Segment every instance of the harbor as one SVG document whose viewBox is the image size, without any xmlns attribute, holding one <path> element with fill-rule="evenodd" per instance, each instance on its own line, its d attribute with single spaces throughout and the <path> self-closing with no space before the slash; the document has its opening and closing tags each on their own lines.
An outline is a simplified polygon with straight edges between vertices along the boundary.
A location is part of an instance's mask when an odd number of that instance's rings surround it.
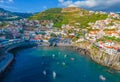
<svg viewBox="0 0 120 82">
<path fill-rule="evenodd" d="M 119 77 L 120 77 L 119 73 L 113 70 L 113 73 L 109 72 L 110 69 L 106 67 L 102 66 L 99 65 L 93 62 L 90 58 L 86 57 L 79 53 L 75 51 L 71 48 L 63 47 L 36 47 L 32 48 L 24 49 L 22 50 L 13 52 L 16 54 L 15 61 L 12 65 L 12 69 L 11 69 L 6 73 L 4 74 L 4 78 L 0 79 L 3 81 L 1 82 L 17 82 L 15 81 L 24 82 L 51 82 L 49 81 L 56 82 L 68 82 L 66 81 L 74 82 L 78 81 L 79 82 L 88 82 L 88 78 L 89 80 L 89 82 L 95 82 L 93 81 L 102 82 L 118 82 L 120 81 Z M 8 78 L 9 80 L 9 81 L 7 80 Z M 14 78 L 15 77 L 17 78 Z"/>
</svg>

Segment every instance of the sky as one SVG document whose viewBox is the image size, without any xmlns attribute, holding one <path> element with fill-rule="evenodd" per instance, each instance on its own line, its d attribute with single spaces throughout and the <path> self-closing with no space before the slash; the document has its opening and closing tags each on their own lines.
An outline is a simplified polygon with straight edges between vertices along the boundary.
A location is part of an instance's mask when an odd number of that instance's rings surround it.
<svg viewBox="0 0 120 82">
<path fill-rule="evenodd" d="M 120 12 L 120 0 L 0 0 L 0 8 L 2 8 L 15 12 L 29 12 L 31 13 L 40 12 L 50 8 L 63 7 L 61 8 L 65 7 L 74 6 L 90 10 L 101 11 L 99 10 L 105 11 Z"/>
</svg>

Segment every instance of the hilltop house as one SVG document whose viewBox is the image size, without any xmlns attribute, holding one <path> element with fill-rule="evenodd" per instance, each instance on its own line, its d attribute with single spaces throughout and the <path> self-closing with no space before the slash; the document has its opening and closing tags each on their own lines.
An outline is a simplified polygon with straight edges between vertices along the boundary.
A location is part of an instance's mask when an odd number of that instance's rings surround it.
<svg viewBox="0 0 120 82">
<path fill-rule="evenodd" d="M 106 41 L 104 42 L 100 41 L 96 43 L 95 42 L 96 46 L 97 46 L 101 49 L 103 50 L 110 55 L 116 55 L 118 51 L 119 48 L 116 46 L 115 47 L 115 43 L 112 41 Z"/>
</svg>

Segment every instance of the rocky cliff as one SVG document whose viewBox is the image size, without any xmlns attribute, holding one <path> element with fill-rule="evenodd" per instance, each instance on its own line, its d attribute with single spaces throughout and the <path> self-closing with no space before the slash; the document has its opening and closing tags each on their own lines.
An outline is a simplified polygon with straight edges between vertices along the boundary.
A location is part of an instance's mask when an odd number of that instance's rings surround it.
<svg viewBox="0 0 120 82">
<path fill-rule="evenodd" d="M 82 42 L 81 44 L 80 42 L 78 46 L 78 44 L 76 45 L 75 45 L 74 49 L 75 49 L 80 52 L 80 53 L 88 56 L 94 61 L 97 63 L 102 65 L 105 66 L 116 69 L 116 70 L 120 71 L 120 54 L 118 54 L 110 55 L 106 53 L 102 50 L 101 50 L 98 48 L 94 46 L 88 42 Z"/>
</svg>

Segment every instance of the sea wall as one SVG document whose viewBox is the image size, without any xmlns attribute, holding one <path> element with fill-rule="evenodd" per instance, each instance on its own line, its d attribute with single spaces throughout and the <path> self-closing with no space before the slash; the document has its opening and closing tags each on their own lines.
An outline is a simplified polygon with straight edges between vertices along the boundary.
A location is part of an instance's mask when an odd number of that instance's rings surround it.
<svg viewBox="0 0 120 82">
<path fill-rule="evenodd" d="M 108 54 L 96 47 L 95 47 L 92 45 L 88 43 L 87 44 L 85 43 L 86 44 L 82 43 L 81 44 L 73 46 L 73 50 L 74 49 L 81 53 L 81 54 L 89 56 L 92 60 L 101 65 L 109 67 L 117 70 L 120 71 L 120 54 L 116 54 L 112 55 Z"/>
<path fill-rule="evenodd" d="M 16 48 L 22 48 L 26 46 L 30 46 L 29 47 L 32 45 L 33 46 L 37 44 L 26 42 L 21 42 L 23 43 L 19 43 L 11 46 L 5 49 L 5 51 L 4 51 L 6 56 L 5 57 L 0 63 L 0 74 L 3 73 L 12 62 L 14 59 L 14 55 L 13 54 L 8 51 L 10 51 Z"/>
<path fill-rule="evenodd" d="M 4 72 L 7 67 L 9 66 L 12 61 L 13 61 L 14 57 L 12 54 L 8 53 L 6 53 L 6 55 L 5 59 L 0 62 L 0 74 Z"/>
<path fill-rule="evenodd" d="M 55 44 L 54 43 L 46 42 L 37 42 L 35 43 L 39 45 L 38 46 L 42 47 L 47 46 L 45 47 L 53 46 L 56 47 L 57 46 L 60 47 L 68 47 L 72 46 L 72 44 L 66 43 L 56 43 L 56 46 L 55 46 Z"/>
</svg>

